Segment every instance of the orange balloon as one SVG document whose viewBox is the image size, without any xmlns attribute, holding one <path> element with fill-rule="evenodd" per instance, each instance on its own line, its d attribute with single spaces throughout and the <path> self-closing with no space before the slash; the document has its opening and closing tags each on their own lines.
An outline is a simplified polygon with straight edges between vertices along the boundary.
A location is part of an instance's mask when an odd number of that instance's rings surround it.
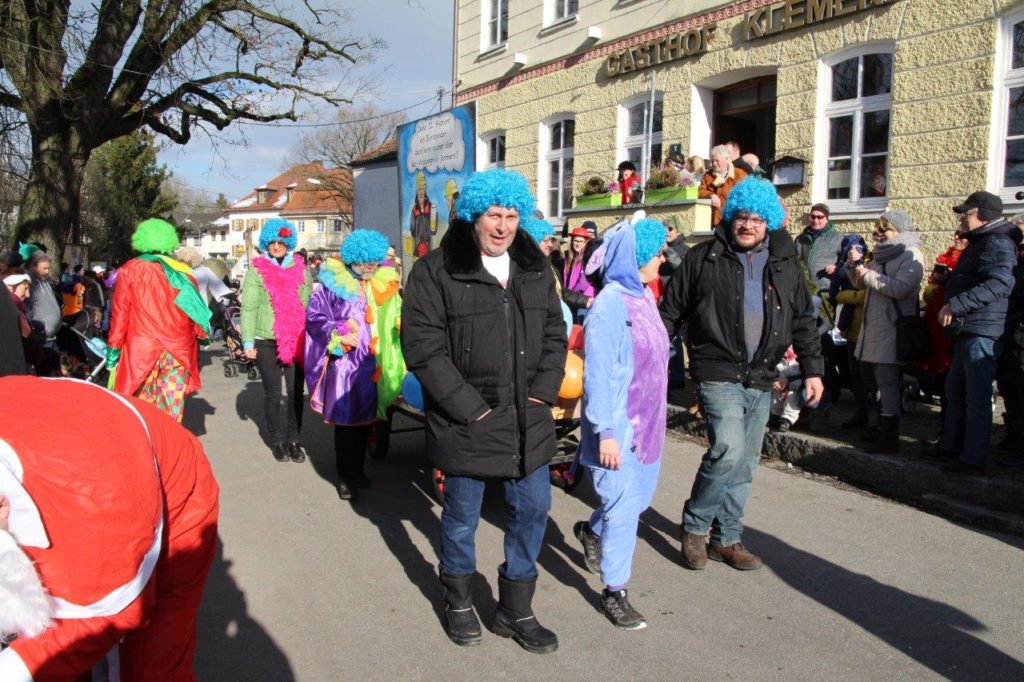
<svg viewBox="0 0 1024 682">
<path fill-rule="evenodd" d="M 580 398 L 583 392 L 583 357 L 576 351 L 567 352 L 565 367 L 565 374 L 558 394 L 561 399 L 574 400 Z"/>
</svg>

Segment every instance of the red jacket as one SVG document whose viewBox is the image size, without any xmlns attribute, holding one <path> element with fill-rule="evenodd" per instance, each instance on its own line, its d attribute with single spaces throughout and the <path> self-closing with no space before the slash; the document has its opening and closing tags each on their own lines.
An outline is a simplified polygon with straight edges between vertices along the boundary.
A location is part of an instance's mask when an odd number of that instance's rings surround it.
<svg viewBox="0 0 1024 682">
<path fill-rule="evenodd" d="M 122 350 L 116 373 L 114 390 L 125 395 L 135 395 L 163 351 L 168 351 L 189 373 L 186 395 L 200 389 L 197 338 L 204 333 L 174 302 L 176 291 L 170 286 L 161 264 L 132 258 L 120 268 L 114 292 L 108 345 Z"/>
<path fill-rule="evenodd" d="M 34 638 L 19 637 L 0 658 L 16 656 L 35 680 L 76 681 L 120 641 L 121 681 L 194 681 L 195 620 L 207 573 L 215 554 L 219 490 L 200 443 L 193 435 L 155 407 L 136 399 L 123 399 L 95 385 L 77 381 L 18 377 L 0 378 L 0 416 L 9 457 L 17 458 L 22 484 L 37 510 L 49 545 L 21 547 L 34 564 L 46 592 L 71 604 L 55 614 L 53 626 Z M 48 415 L 53 404 L 78 406 L 85 419 L 103 428 L 56 427 Z M 12 512 L 12 532 L 22 517 Z M 155 556 L 155 565 L 146 566 L 146 556 Z"/>
</svg>

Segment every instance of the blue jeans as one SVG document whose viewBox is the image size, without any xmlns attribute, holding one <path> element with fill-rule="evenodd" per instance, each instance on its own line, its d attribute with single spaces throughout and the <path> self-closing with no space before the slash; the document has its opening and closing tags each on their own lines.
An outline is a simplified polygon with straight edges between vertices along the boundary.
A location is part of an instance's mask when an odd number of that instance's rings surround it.
<svg viewBox="0 0 1024 682">
<path fill-rule="evenodd" d="M 716 546 L 729 546 L 740 541 L 743 529 L 741 519 L 759 459 L 771 402 L 771 392 L 728 382 L 701 382 L 698 387 L 698 401 L 708 426 L 710 447 L 703 458 L 683 513 L 684 532 L 701 535 L 710 533 L 711 543 Z"/>
<path fill-rule="evenodd" d="M 651 504 L 657 485 L 661 460 L 648 464 L 641 464 L 633 451 L 622 452 L 622 462 L 619 471 L 597 466 L 588 466 L 595 491 L 601 499 L 601 504 L 593 513 L 590 520 L 591 531 L 600 537 L 601 555 L 601 577 L 610 590 L 623 589 L 631 577 L 631 563 L 635 550 L 639 517 Z"/>
<path fill-rule="evenodd" d="M 551 489 L 548 466 L 542 466 L 523 478 L 503 479 L 508 516 L 504 540 L 505 561 L 499 568 L 499 575 L 512 581 L 537 578 L 536 560 L 541 549 L 551 503 Z M 448 476 L 445 480 L 445 504 L 441 516 L 441 549 L 440 566 L 445 573 L 456 575 L 473 574 L 476 570 L 475 535 L 480 517 L 485 484 L 484 479 L 461 476 Z"/>
<path fill-rule="evenodd" d="M 955 339 L 951 365 L 947 375 L 945 387 L 946 399 L 946 409 L 940 446 L 942 450 L 960 454 L 960 459 L 966 464 L 983 465 L 987 459 L 992 421 L 992 388 L 1002 344 L 999 340 L 983 336 L 963 335 Z"/>
</svg>

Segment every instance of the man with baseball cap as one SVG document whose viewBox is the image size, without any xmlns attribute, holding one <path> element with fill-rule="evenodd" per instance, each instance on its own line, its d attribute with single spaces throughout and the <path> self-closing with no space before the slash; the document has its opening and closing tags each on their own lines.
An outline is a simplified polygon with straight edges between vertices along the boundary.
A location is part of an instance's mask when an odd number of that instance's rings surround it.
<svg viewBox="0 0 1024 682">
<path fill-rule="evenodd" d="M 1003 206 L 1000 197 L 981 190 L 970 195 L 964 203 L 952 208 L 960 217 L 960 232 L 969 243 L 946 283 L 943 306 L 938 313 L 939 321 L 954 338 L 953 355 L 945 386 L 947 404 L 938 455 L 957 459 L 943 468 L 950 473 L 965 474 L 983 471 L 988 453 L 992 418 L 991 391 L 1001 347 L 1009 296 L 1014 284 L 1012 271 L 1016 261 L 1016 247 L 1010 236 L 1013 226 L 1002 217 Z"/>
</svg>

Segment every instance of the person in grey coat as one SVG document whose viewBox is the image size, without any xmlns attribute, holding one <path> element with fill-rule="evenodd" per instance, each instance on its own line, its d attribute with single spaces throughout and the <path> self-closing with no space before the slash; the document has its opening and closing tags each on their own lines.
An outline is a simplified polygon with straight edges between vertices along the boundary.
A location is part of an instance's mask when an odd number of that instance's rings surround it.
<svg viewBox="0 0 1024 682">
<path fill-rule="evenodd" d="M 42 327 L 45 338 L 45 346 L 49 348 L 53 346 L 62 321 L 61 309 L 63 304 L 55 292 L 50 280 L 50 272 L 52 264 L 51 256 L 42 251 L 36 251 L 29 257 L 27 270 L 31 278 L 30 296 L 28 303 L 30 320 L 38 323 Z"/>
<path fill-rule="evenodd" d="M 854 286 L 867 290 L 861 327 L 854 355 L 874 377 L 880 393 L 881 413 L 878 429 L 870 431 L 865 439 L 868 443 L 867 452 L 893 453 L 899 450 L 899 418 L 901 410 L 900 371 L 896 345 L 896 322 L 899 316 L 918 315 L 920 286 L 924 273 L 924 262 L 920 242 L 909 215 L 901 211 L 890 211 L 882 214 L 876 222 L 872 235 L 874 242 L 874 258 L 868 266 L 861 261 L 855 266 L 844 266 Z"/>
</svg>

